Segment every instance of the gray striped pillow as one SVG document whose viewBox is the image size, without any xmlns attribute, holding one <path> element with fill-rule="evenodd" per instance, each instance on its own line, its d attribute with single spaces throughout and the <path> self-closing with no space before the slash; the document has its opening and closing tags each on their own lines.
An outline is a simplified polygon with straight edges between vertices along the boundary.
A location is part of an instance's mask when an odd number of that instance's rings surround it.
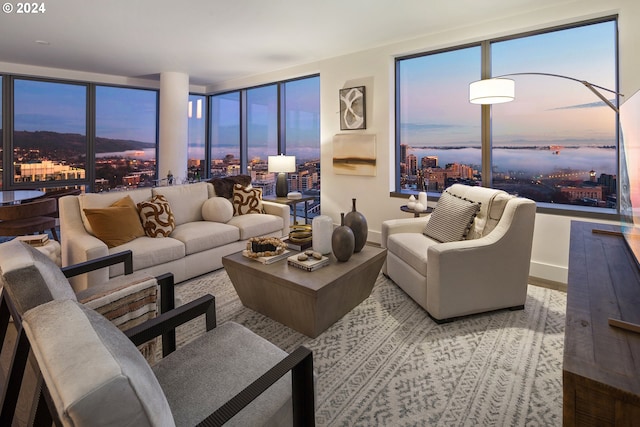
<svg viewBox="0 0 640 427">
<path fill-rule="evenodd" d="M 469 231 L 476 215 L 480 208 L 480 203 L 459 197 L 445 190 L 442 194 L 436 207 L 430 217 L 423 232 L 424 235 L 440 242 L 444 242 L 459 241 L 464 239 Z"/>
</svg>

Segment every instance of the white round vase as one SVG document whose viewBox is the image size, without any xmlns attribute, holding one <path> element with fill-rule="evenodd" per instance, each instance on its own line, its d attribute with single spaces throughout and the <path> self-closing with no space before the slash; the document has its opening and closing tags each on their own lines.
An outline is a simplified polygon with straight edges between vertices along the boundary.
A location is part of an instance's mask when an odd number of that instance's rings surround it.
<svg viewBox="0 0 640 427">
<path fill-rule="evenodd" d="M 313 250 L 322 254 L 329 254 L 332 250 L 332 244 L 333 222 L 331 217 L 326 215 L 318 215 L 312 221 L 312 244 Z"/>
</svg>

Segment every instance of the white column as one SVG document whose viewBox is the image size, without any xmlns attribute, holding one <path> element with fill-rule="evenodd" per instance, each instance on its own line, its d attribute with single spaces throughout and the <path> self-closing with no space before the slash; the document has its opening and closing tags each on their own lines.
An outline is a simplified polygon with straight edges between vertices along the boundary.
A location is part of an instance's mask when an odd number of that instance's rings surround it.
<svg viewBox="0 0 640 427">
<path fill-rule="evenodd" d="M 158 171 L 160 179 L 165 178 L 170 170 L 174 177 L 181 180 L 186 178 L 188 156 L 187 152 L 188 136 L 188 108 L 189 86 L 189 77 L 186 73 L 172 72 L 162 72 L 160 76 L 159 121 L 159 140 Z"/>
</svg>

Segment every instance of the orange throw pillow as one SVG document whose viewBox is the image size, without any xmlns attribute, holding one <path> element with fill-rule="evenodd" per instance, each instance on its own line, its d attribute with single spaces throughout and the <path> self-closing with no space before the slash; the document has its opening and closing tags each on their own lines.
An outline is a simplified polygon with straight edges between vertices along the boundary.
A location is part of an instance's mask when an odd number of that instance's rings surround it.
<svg viewBox="0 0 640 427">
<path fill-rule="evenodd" d="M 130 196 L 126 196 L 106 208 L 88 208 L 83 210 L 91 226 L 94 235 L 105 243 L 110 248 L 118 246 L 145 235 L 136 206 L 133 200 Z"/>
</svg>

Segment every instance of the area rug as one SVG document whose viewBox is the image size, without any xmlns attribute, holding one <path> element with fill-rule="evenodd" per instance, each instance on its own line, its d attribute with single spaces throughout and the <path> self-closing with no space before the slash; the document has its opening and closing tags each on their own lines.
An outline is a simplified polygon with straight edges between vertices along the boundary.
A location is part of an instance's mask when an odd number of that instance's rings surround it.
<svg viewBox="0 0 640 427">
<path fill-rule="evenodd" d="M 518 311 L 502 311 L 468 317 L 440 326 L 430 319 L 424 310 L 386 277 L 380 274 L 370 297 L 315 339 L 307 337 L 242 305 L 225 271 L 220 270 L 176 285 L 176 296 L 184 303 L 207 293 L 215 295 L 218 324 L 232 320 L 244 325 L 286 351 L 305 345 L 313 351 L 316 385 L 316 421 L 318 426 L 477 426 L 562 425 L 562 365 L 566 295 L 561 292 L 529 285 L 525 309 Z M 204 332 L 204 322 L 197 320 L 178 329 L 178 346 Z"/>
</svg>

